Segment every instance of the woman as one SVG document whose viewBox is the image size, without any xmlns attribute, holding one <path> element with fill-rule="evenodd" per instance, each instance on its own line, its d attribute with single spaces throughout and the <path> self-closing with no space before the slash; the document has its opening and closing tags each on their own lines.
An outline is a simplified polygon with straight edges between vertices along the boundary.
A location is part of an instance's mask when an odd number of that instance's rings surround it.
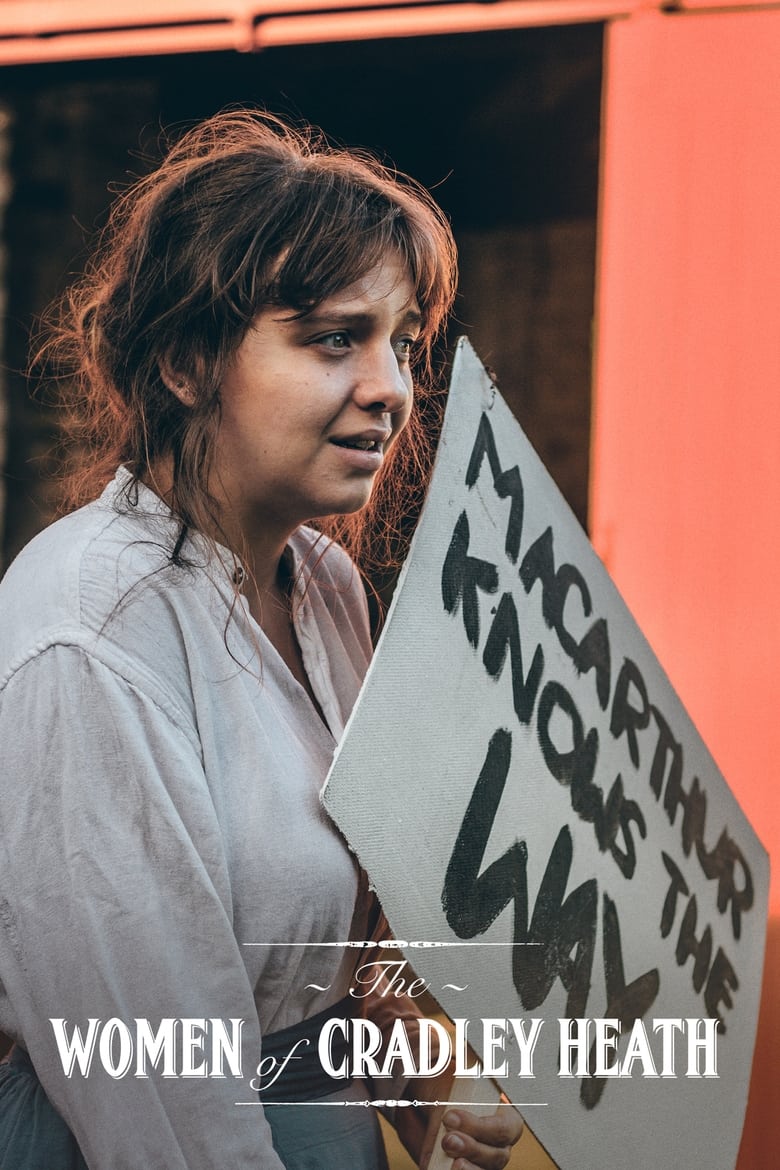
<svg viewBox="0 0 780 1170">
<path fill-rule="evenodd" d="M 0 594 L 0 735 L 5 746 L 0 807 L 3 843 L 0 966 L 0 1027 L 18 1042 L 0 1077 L 0 1134 L 5 1170 L 246 1167 L 374 1170 L 384 1159 L 373 1110 L 290 1102 L 365 1100 L 371 1088 L 355 1082 L 335 1095 L 310 1066 L 288 1098 L 254 1078 L 261 1055 L 284 1057 L 324 1010 L 346 1011 L 356 951 L 318 944 L 371 938 L 377 914 L 364 876 L 318 802 L 318 793 L 371 654 L 363 589 L 352 562 L 328 532 L 359 554 L 371 527 L 387 525 L 403 464 L 414 465 L 422 441 L 411 368 L 424 368 L 454 295 L 454 250 L 447 223 L 423 191 L 372 163 L 295 133 L 268 115 L 219 114 L 181 139 L 156 172 L 133 187 L 114 208 L 102 248 L 86 277 L 72 292 L 49 353 L 80 386 L 80 412 L 89 449 L 77 490 L 91 501 L 34 539 L 9 570 Z M 453 1114 L 445 1146 L 457 1166 L 503 1166 L 521 1125 L 507 1109 L 494 1119 Z M 137 1028 L 199 1022 L 201 1043 L 149 1076 Z M 203 1076 L 208 1036 L 241 1020 L 242 1080 L 215 1065 Z M 65 1059 L 76 1026 L 95 1040 L 90 1062 Z M 389 1004 L 378 997 L 369 1010 L 386 1026 Z M 422 1131 L 413 1118 L 406 1139 L 420 1153 Z M 379 1090 L 392 1099 L 404 1085 Z"/>
</svg>

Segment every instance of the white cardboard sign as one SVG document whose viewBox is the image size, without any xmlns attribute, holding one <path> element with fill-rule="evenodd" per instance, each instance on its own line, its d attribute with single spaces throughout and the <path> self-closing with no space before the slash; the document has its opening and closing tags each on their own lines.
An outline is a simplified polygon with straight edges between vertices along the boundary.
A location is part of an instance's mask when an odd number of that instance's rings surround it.
<svg viewBox="0 0 780 1170">
<path fill-rule="evenodd" d="M 749 1078 L 760 991 L 768 883 L 768 858 L 594 551 L 470 346 L 461 341 L 456 358 L 443 434 L 428 497 L 371 669 L 336 758 L 322 799 L 368 871 L 397 938 L 432 944 L 401 952 L 490 1068 L 562 1170 L 676 1170 L 681 1166 L 729 1170 L 735 1165 Z M 533 1050 L 521 1053 L 522 1037 L 534 1033 Z M 726 1030 L 706 1022 L 719 1016 Z"/>
</svg>

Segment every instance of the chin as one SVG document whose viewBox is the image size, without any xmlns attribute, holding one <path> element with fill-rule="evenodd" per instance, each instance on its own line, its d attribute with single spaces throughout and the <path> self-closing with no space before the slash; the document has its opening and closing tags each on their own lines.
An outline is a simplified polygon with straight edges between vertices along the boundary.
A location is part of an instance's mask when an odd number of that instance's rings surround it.
<svg viewBox="0 0 780 1170">
<path fill-rule="evenodd" d="M 343 494 L 340 499 L 333 498 L 328 505 L 327 512 L 320 512 L 319 515 L 346 515 L 358 512 L 365 508 L 372 495 L 373 483 L 365 489 Z"/>
<path fill-rule="evenodd" d="M 321 513 L 321 515 L 338 516 L 347 516 L 356 514 L 363 510 L 367 505 L 370 497 L 366 497 L 360 503 L 353 503 L 348 505 L 344 504 L 334 507 L 326 513 Z"/>
</svg>

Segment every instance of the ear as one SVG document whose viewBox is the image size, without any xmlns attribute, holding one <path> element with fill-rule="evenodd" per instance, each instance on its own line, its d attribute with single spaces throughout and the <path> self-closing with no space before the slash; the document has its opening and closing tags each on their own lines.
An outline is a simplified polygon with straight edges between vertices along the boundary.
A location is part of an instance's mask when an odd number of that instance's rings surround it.
<svg viewBox="0 0 780 1170">
<path fill-rule="evenodd" d="M 195 390 L 189 381 L 179 372 L 173 369 L 167 357 L 161 357 L 158 362 L 161 379 L 165 385 L 184 406 L 193 407 L 195 400 Z"/>
</svg>

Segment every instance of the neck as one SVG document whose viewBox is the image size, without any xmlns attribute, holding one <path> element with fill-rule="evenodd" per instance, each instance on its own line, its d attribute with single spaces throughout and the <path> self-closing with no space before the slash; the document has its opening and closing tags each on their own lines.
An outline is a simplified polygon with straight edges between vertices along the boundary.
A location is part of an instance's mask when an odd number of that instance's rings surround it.
<svg viewBox="0 0 780 1170">
<path fill-rule="evenodd" d="M 255 591 L 260 602 L 267 596 L 272 599 L 286 594 L 287 584 L 286 570 L 280 568 L 283 553 L 294 528 L 279 517 L 231 507 L 226 501 L 220 501 L 221 511 L 218 524 L 203 524 L 201 530 L 205 536 L 229 548 L 243 562 L 249 577 L 255 584 Z M 153 468 L 144 478 L 144 482 L 171 507 L 172 501 L 173 476 L 170 461 L 166 460 Z"/>
<path fill-rule="evenodd" d="M 273 518 L 252 515 L 240 516 L 224 508 L 221 519 L 221 539 L 242 561 L 251 579 L 255 582 L 257 592 L 261 600 L 264 595 L 275 596 L 282 588 L 286 595 L 287 573 L 283 563 L 283 555 L 292 530 L 287 525 L 273 524 Z"/>
<path fill-rule="evenodd" d="M 288 540 L 295 528 L 266 515 L 244 514 L 223 504 L 218 524 L 203 534 L 225 545 L 243 562 L 248 574 L 244 589 L 250 611 L 297 680 L 306 690 L 321 718 L 325 720 L 308 678 L 292 623 L 290 604 L 290 572 L 283 555 Z M 155 469 L 144 478 L 145 483 L 170 506 L 172 501 L 172 476 L 169 466 Z"/>
</svg>

